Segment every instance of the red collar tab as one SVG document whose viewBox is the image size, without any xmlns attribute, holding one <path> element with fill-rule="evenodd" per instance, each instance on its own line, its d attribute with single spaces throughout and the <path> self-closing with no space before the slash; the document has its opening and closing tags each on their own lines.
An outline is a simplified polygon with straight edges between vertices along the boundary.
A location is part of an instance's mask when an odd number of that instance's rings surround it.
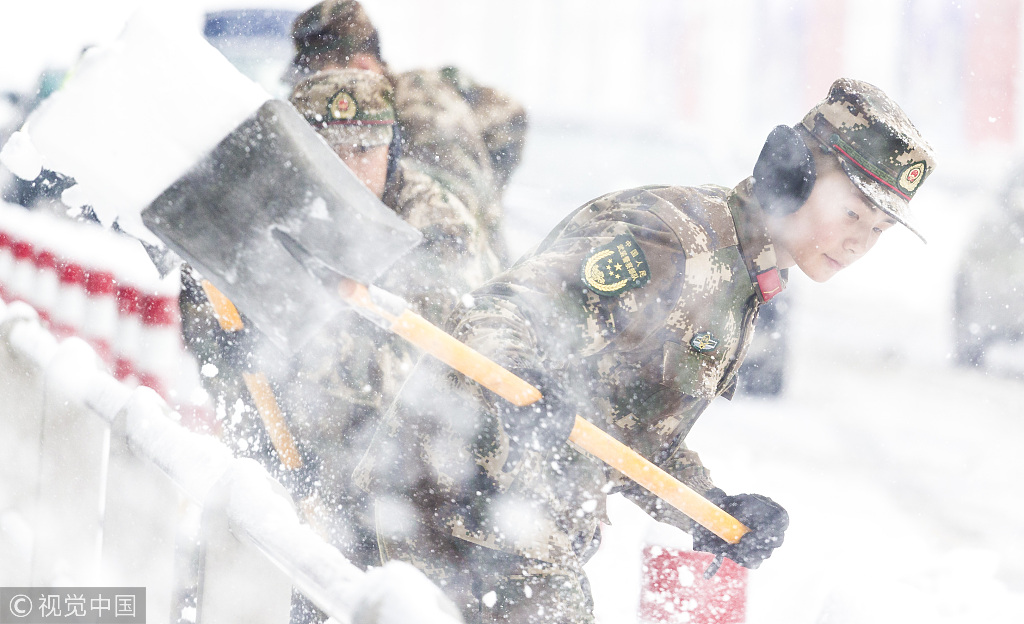
<svg viewBox="0 0 1024 624">
<path fill-rule="evenodd" d="M 781 277 L 778 269 L 774 267 L 770 269 L 757 274 L 757 281 L 763 301 L 767 302 L 776 295 L 782 292 L 783 289 Z"/>
</svg>

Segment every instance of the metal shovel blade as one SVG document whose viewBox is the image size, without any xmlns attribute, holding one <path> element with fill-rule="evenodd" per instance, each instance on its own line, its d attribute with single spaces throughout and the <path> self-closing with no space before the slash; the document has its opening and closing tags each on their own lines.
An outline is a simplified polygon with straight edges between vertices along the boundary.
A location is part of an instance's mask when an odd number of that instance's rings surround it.
<svg viewBox="0 0 1024 624">
<path fill-rule="evenodd" d="M 347 277 L 368 285 L 421 240 L 421 236 L 368 190 L 289 103 L 272 99 L 233 131 L 189 171 L 177 180 L 142 212 L 142 220 L 149 229 L 222 291 L 262 332 L 288 353 L 298 348 L 345 305 L 309 272 L 272 236 L 275 229 L 287 233 L 323 263 Z"/>
</svg>

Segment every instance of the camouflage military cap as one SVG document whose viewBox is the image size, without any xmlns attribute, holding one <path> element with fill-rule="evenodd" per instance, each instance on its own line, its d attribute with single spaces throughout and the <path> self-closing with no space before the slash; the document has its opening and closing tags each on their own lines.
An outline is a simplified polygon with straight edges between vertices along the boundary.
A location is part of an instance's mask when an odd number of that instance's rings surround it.
<svg viewBox="0 0 1024 624">
<path fill-rule="evenodd" d="M 392 140 L 395 117 L 393 87 L 387 78 L 374 72 L 357 69 L 339 69 L 319 72 L 305 79 L 295 87 L 290 98 L 292 104 L 332 147 L 347 145 L 358 145 L 369 147 L 389 144 Z"/>
<path fill-rule="evenodd" d="M 379 58 L 379 39 L 377 31 L 360 3 L 354 0 L 324 0 L 311 7 L 299 15 L 292 25 L 292 40 L 297 53 L 296 60 L 335 51 L 344 57 L 359 53 L 370 53 Z"/>
<path fill-rule="evenodd" d="M 909 202 L 935 167 L 934 153 L 902 109 L 878 87 L 862 81 L 840 78 L 833 83 L 828 96 L 803 118 L 802 125 L 821 143 L 838 154 L 846 173 L 867 198 L 893 218 L 921 236 L 911 224 Z"/>
</svg>

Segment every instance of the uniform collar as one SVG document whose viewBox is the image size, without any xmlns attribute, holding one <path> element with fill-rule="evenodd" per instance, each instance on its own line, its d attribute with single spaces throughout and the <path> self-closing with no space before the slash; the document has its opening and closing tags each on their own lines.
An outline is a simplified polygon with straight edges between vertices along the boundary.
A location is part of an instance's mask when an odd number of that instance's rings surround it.
<svg viewBox="0 0 1024 624">
<path fill-rule="evenodd" d="M 743 181 L 733 189 L 728 198 L 728 203 L 735 223 L 740 253 L 746 266 L 755 291 L 761 303 L 766 302 L 784 290 L 788 277 L 788 270 L 779 269 L 775 249 L 767 230 L 765 214 L 752 193 L 753 176 Z"/>
</svg>

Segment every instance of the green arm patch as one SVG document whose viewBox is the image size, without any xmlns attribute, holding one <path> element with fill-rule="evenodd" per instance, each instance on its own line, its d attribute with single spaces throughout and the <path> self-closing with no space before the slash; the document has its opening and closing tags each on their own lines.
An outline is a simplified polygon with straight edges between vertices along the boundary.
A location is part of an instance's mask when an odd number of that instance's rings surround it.
<svg viewBox="0 0 1024 624">
<path fill-rule="evenodd" d="M 646 285 L 650 280 L 649 268 L 642 250 L 630 234 L 615 236 L 611 242 L 591 250 L 584 261 L 581 272 L 582 281 L 587 288 L 602 296 L 617 296 L 628 290 Z"/>
</svg>

